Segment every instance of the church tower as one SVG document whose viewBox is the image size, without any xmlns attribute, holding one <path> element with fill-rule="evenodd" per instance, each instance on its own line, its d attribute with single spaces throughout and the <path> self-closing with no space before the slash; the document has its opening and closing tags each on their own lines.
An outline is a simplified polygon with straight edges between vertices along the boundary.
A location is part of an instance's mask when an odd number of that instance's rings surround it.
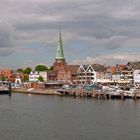
<svg viewBox="0 0 140 140">
<path fill-rule="evenodd" d="M 65 68 L 66 64 L 64 56 L 63 47 L 63 45 L 61 36 L 60 25 L 59 27 L 59 31 L 57 45 L 56 56 L 54 65 L 54 69 L 55 71 L 59 71 L 60 69 Z"/>
<path fill-rule="evenodd" d="M 65 61 L 63 50 L 63 45 L 61 35 L 60 26 L 59 28 L 59 35 L 57 45 L 56 59 L 56 61 L 60 62 L 58 61 Z"/>
</svg>

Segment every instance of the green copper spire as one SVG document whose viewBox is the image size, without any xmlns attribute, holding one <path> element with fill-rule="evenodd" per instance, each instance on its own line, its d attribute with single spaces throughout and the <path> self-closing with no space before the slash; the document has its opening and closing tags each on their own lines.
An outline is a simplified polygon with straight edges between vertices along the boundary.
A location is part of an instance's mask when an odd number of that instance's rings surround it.
<svg viewBox="0 0 140 140">
<path fill-rule="evenodd" d="M 59 27 L 59 36 L 57 44 L 57 48 L 56 57 L 57 60 L 64 60 L 65 58 L 64 59 L 63 46 L 61 37 L 60 26 Z"/>
</svg>

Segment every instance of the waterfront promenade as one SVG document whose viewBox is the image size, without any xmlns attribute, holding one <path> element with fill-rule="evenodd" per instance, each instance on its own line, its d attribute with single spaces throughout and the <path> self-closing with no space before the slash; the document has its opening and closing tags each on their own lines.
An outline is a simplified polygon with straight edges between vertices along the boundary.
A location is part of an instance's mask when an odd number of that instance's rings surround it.
<svg viewBox="0 0 140 140">
<path fill-rule="evenodd" d="M 82 97 L 89 97 L 97 99 L 133 99 L 137 100 L 135 99 L 140 99 L 140 90 L 137 90 L 132 93 L 128 93 L 128 91 L 123 90 L 118 92 L 117 89 L 115 92 L 111 92 L 107 91 L 99 90 L 86 91 L 82 89 L 69 90 L 61 89 L 57 91 L 60 92 L 62 95 L 67 96 Z"/>
<path fill-rule="evenodd" d="M 127 93 L 127 91 L 123 91 L 119 92 L 116 91 L 115 93 L 111 93 L 108 91 L 103 91 L 93 90 L 89 92 L 85 91 L 81 89 L 71 90 L 61 89 L 57 90 L 53 89 L 39 89 L 29 88 L 31 89 L 23 88 L 15 88 L 17 89 L 12 89 L 12 92 L 15 93 L 31 94 L 34 95 L 50 95 L 65 96 L 80 97 L 85 98 L 89 97 L 90 98 L 99 99 L 103 100 L 101 99 L 123 99 L 121 100 L 126 99 L 140 99 L 140 90 L 137 90 L 132 93 L 134 94 Z"/>
<path fill-rule="evenodd" d="M 31 89 L 23 88 L 15 88 L 11 90 L 13 91 L 11 92 L 16 93 L 22 93 L 27 94 L 40 95 L 60 95 L 62 94 L 52 89 L 37 89 L 29 88 Z"/>
</svg>

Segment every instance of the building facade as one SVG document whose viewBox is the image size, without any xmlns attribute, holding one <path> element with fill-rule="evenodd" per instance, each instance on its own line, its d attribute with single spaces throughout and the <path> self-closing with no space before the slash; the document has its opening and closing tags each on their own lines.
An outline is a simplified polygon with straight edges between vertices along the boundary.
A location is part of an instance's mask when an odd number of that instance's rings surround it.
<svg viewBox="0 0 140 140">
<path fill-rule="evenodd" d="M 140 69 L 138 70 L 134 70 L 133 74 L 134 84 L 140 84 Z"/>
<path fill-rule="evenodd" d="M 37 82 L 39 77 L 39 74 L 36 70 L 35 72 L 31 71 L 31 73 L 29 75 L 29 82 Z"/>
<path fill-rule="evenodd" d="M 85 84 L 91 84 L 96 82 L 96 73 L 92 66 L 93 65 L 80 65 L 78 70 L 77 73 L 78 80 L 77 78 L 78 83 Z"/>
<path fill-rule="evenodd" d="M 9 80 L 11 76 L 11 70 L 9 69 L 0 69 L 0 79 L 2 80 L 6 79 L 4 80 Z"/>
</svg>

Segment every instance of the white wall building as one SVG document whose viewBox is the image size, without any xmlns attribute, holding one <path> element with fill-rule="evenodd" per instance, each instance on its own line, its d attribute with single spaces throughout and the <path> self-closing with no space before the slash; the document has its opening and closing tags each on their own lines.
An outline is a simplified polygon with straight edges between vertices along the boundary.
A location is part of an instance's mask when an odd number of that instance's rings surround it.
<svg viewBox="0 0 140 140">
<path fill-rule="evenodd" d="M 39 72 L 35 71 L 35 72 L 32 71 L 29 75 L 29 81 L 32 82 L 37 82 L 39 77 L 39 76 L 43 77 L 43 80 L 46 81 L 47 81 L 47 71 L 43 71 Z"/>
<path fill-rule="evenodd" d="M 92 66 L 93 65 L 80 65 L 80 66 L 77 72 L 78 78 L 78 80 L 81 84 L 92 83 L 96 82 L 96 73 Z"/>
<path fill-rule="evenodd" d="M 97 72 L 97 78 L 96 82 L 99 83 L 108 83 L 112 82 L 112 74 L 107 72 Z"/>
<path fill-rule="evenodd" d="M 41 71 L 40 73 L 39 71 L 39 76 L 43 77 L 43 80 L 46 81 L 47 81 L 47 71 Z"/>
<path fill-rule="evenodd" d="M 29 75 L 29 81 L 32 82 L 37 82 L 38 80 L 39 74 L 36 70 L 36 72 L 31 71 L 31 73 Z"/>
<path fill-rule="evenodd" d="M 136 83 L 140 84 L 140 70 L 134 70 L 133 73 L 133 77 L 134 83 Z"/>
</svg>

